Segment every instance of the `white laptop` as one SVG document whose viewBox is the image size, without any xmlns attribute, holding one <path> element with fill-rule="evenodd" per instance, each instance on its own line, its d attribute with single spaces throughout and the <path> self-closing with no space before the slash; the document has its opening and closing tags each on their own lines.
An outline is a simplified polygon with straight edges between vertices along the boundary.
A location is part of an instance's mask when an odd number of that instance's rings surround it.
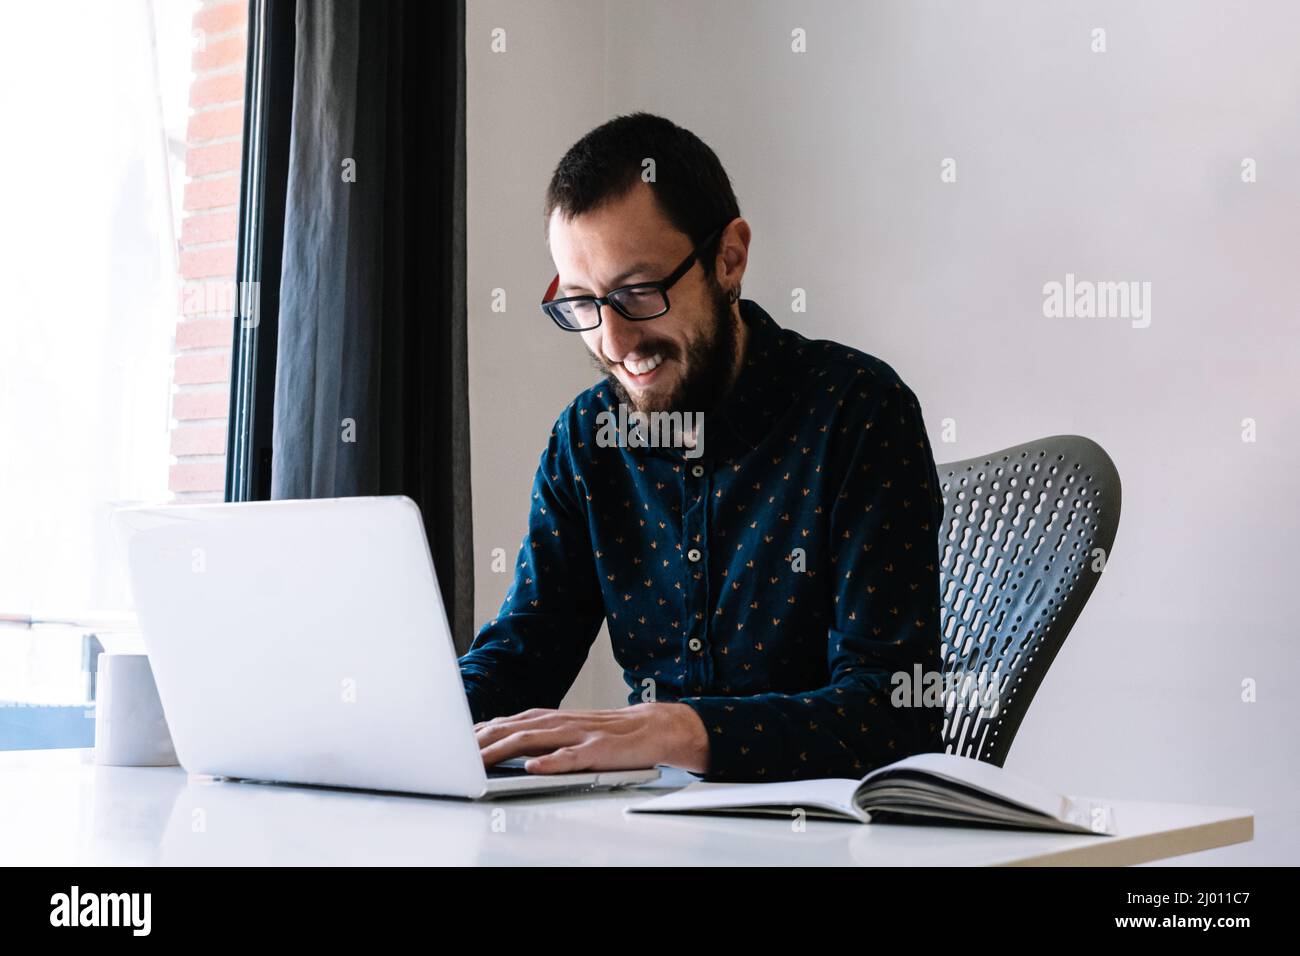
<svg viewBox="0 0 1300 956">
<path fill-rule="evenodd" d="M 484 769 L 418 506 L 407 497 L 396 496 L 127 508 L 113 513 L 113 526 L 126 556 L 139 624 L 179 763 L 189 772 L 230 778 L 471 798 L 622 787 L 659 778 L 659 769 L 530 775 L 519 758 Z"/>
</svg>

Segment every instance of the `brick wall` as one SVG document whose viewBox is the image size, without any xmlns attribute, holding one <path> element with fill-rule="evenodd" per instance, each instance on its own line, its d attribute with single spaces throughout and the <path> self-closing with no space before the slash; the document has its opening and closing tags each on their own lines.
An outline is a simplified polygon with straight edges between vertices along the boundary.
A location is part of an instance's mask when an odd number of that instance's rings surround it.
<svg viewBox="0 0 1300 956">
<path fill-rule="evenodd" d="M 179 255 L 182 292 L 174 343 L 172 422 L 170 450 L 176 461 L 170 466 L 169 487 L 176 500 L 221 500 L 224 484 L 235 275 L 248 0 L 206 0 L 193 16 L 193 76 L 189 100 L 191 111 L 186 134 L 186 171 Z"/>
</svg>

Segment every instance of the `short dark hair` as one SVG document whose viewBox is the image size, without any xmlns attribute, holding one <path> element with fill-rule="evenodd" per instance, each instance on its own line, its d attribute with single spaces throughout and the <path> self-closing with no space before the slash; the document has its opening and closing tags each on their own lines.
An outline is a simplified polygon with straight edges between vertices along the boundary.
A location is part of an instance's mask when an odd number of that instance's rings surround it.
<svg viewBox="0 0 1300 956">
<path fill-rule="evenodd" d="M 559 209 L 567 219 L 584 214 L 627 194 L 641 178 L 645 159 L 654 159 L 654 181 L 647 183 L 668 220 L 696 245 L 741 214 L 728 175 L 713 150 L 691 132 L 662 117 L 641 111 L 617 117 L 588 132 L 567 151 L 554 171 L 546 193 L 544 219 L 547 229 L 553 211 Z M 713 275 L 719 239 L 700 252 L 706 275 Z"/>
</svg>

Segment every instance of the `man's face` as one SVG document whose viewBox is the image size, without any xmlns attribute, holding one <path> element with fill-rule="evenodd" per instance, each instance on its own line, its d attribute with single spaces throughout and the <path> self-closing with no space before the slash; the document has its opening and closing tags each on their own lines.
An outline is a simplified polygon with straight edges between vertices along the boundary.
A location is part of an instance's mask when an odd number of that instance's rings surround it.
<svg viewBox="0 0 1300 956">
<path fill-rule="evenodd" d="M 642 321 L 628 320 L 610 305 L 601 306 L 601 326 L 580 333 L 596 365 L 605 372 L 619 400 L 642 412 L 663 411 L 708 412 L 726 390 L 736 358 L 738 321 L 726 293 L 715 278 L 708 280 L 699 261 L 668 292 L 670 308 L 664 316 Z M 648 185 L 640 181 L 627 195 L 571 220 L 554 211 L 549 222 L 549 243 L 561 282 L 555 297 L 591 294 L 601 296 L 620 286 L 666 278 L 694 246 L 689 236 L 676 229 L 659 210 Z"/>
</svg>

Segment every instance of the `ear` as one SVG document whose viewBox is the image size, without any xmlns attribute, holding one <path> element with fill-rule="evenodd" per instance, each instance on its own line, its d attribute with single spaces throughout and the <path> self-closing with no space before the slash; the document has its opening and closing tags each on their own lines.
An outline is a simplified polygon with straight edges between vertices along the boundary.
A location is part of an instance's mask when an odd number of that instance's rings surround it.
<svg viewBox="0 0 1300 956">
<path fill-rule="evenodd" d="M 728 300 L 733 302 L 739 298 L 739 292 L 748 260 L 748 251 L 751 239 L 751 229 L 744 218 L 736 217 L 724 230 L 720 238 L 715 265 L 715 275 L 720 285 L 731 290 L 735 297 Z"/>
</svg>

